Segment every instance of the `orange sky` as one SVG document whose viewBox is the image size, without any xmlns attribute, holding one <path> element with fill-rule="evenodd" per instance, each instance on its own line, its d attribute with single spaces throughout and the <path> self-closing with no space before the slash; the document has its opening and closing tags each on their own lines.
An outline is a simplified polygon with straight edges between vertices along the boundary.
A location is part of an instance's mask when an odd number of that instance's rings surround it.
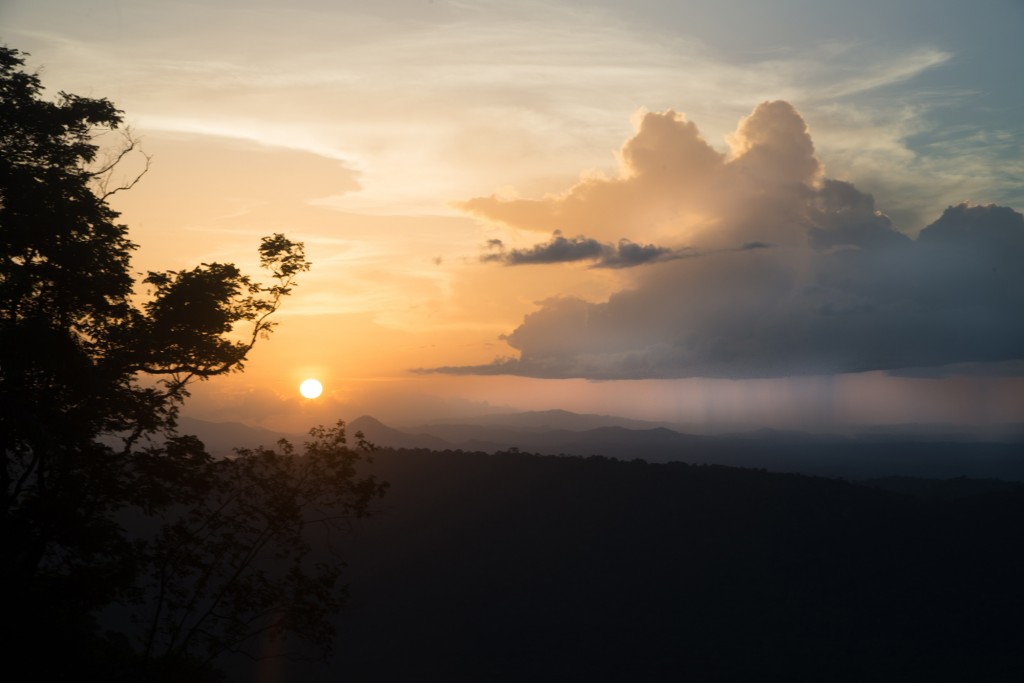
<svg viewBox="0 0 1024 683">
<path fill-rule="evenodd" d="M 0 11 L 1 39 L 27 52 L 49 89 L 114 99 L 154 160 L 148 176 L 114 201 L 139 248 L 136 269 L 185 268 L 202 261 L 227 260 L 254 269 L 258 238 L 277 231 L 304 242 L 313 267 L 280 312 L 276 334 L 255 349 L 244 373 L 197 385 L 188 414 L 294 430 L 368 413 L 397 424 L 496 410 L 558 408 L 679 422 L 696 427 L 765 424 L 813 429 L 862 422 L 1009 422 L 1024 417 L 1024 389 L 1018 365 L 964 366 L 914 379 L 885 366 L 854 373 L 786 377 L 724 376 L 720 369 L 611 380 L 416 373 L 421 368 L 488 366 L 495 358 L 552 352 L 548 342 L 507 340 L 558 332 L 526 317 L 552 309 L 553 296 L 586 302 L 591 316 L 624 291 L 653 307 L 655 286 L 685 286 L 679 300 L 746 284 L 742 277 L 723 279 L 719 269 L 784 268 L 803 277 L 820 264 L 806 252 L 806 199 L 791 198 L 792 183 L 819 192 L 826 177 L 847 181 L 892 219 L 892 229 L 913 238 L 948 206 L 966 200 L 1023 208 L 1020 109 L 992 84 L 966 81 L 963 64 L 984 64 L 991 80 L 1021 57 L 1019 41 L 1004 30 L 956 13 L 948 28 L 912 15 L 888 16 L 888 35 L 871 36 L 866 19 L 825 12 L 806 2 L 784 16 L 759 16 L 759 3 L 693 3 L 690 12 L 641 1 L 628 16 L 616 3 L 537 2 L 515 7 L 489 2 L 383 3 L 357 11 L 315 1 L 285 7 L 270 3 L 76 2 L 72 3 L 7 2 Z M 599 268 L 590 260 L 508 266 L 481 256 L 509 259 L 549 245 L 554 229 L 614 250 L 621 239 L 678 254 L 696 250 L 706 275 L 682 275 L 682 259 L 629 268 Z M 706 327 L 723 324 L 710 308 L 738 305 L 735 296 L 688 309 L 686 320 Z M 748 117 L 766 99 L 791 102 L 796 116 Z M 310 375 L 323 380 L 326 394 L 313 402 L 298 397 L 297 384 Z M 756 256 L 723 252 L 756 242 L 772 246 Z M 1022 16 L 1018 5 L 996 3 L 1010 25 Z M 891 13 L 884 3 L 868 3 L 863 12 Z M 931 17 L 929 2 L 906 3 Z M 736 25 L 746 11 L 754 25 Z M 560 338 L 573 347 L 575 330 Z"/>
</svg>

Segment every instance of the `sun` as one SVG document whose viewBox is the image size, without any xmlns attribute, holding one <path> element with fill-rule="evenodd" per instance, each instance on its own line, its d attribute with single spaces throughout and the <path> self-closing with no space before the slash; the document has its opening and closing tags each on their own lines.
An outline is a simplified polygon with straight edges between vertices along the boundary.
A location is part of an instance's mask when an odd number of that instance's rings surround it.
<svg viewBox="0 0 1024 683">
<path fill-rule="evenodd" d="M 316 379 L 311 378 L 303 381 L 299 387 L 299 391 L 302 396 L 308 399 L 313 399 L 319 397 L 323 390 L 322 384 Z"/>
</svg>

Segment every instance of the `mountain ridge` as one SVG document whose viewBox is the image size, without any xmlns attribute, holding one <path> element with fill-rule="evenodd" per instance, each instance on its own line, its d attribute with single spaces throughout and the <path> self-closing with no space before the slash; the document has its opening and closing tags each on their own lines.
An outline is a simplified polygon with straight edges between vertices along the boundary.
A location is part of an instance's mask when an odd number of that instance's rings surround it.
<svg viewBox="0 0 1024 683">
<path fill-rule="evenodd" d="M 609 416 L 579 415 L 565 411 L 537 411 L 526 414 L 518 424 L 512 415 L 501 415 L 496 424 L 486 424 L 488 417 L 475 418 L 468 424 L 434 423 L 408 429 L 396 429 L 367 414 L 348 422 L 350 436 L 360 430 L 368 441 L 381 448 L 473 451 L 487 453 L 514 451 L 551 455 L 586 456 L 596 455 L 623 460 L 640 459 L 651 462 L 683 462 L 753 468 L 839 478 L 861 479 L 892 476 L 943 478 L 960 476 L 1024 480 L 1024 453 L 1016 442 L 986 442 L 955 439 L 938 440 L 931 435 L 873 433 L 855 436 L 764 429 L 720 435 L 695 434 L 674 430 L 664 425 Z M 304 437 L 233 423 L 216 423 L 183 417 L 182 432 L 194 431 L 214 454 L 229 455 L 236 447 L 272 446 L 282 436 L 300 444 Z M 588 429 L 570 429 L 565 426 L 599 425 Z M 634 429 L 623 424 L 644 426 Z"/>
</svg>

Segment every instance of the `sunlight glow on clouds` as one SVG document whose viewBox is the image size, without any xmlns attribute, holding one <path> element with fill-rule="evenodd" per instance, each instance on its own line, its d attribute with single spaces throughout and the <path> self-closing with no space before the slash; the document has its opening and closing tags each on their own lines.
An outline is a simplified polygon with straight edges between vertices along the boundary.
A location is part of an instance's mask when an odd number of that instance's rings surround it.
<svg viewBox="0 0 1024 683">
<path fill-rule="evenodd" d="M 736 129 L 729 158 L 706 145 L 694 124 L 674 112 L 644 114 L 636 135 L 624 144 L 620 177 L 586 179 L 564 193 L 539 200 L 473 199 L 461 205 L 470 212 L 514 226 L 547 230 L 558 224 L 608 237 L 611 230 L 626 238 L 658 232 L 693 208 L 712 218 L 696 233 L 683 224 L 681 246 L 713 249 L 690 258 L 669 261 L 643 269 L 628 288 L 597 304 L 566 296 L 549 299 L 504 338 L 520 357 L 500 358 L 485 366 L 438 368 L 438 372 L 616 379 L 687 377 L 773 377 L 857 372 L 1024 359 L 1024 272 L 1024 216 L 1007 207 L 958 205 L 949 208 L 914 241 L 895 229 L 890 219 L 875 208 L 874 198 L 849 183 L 825 178 L 803 119 L 790 104 L 778 101 L 760 104 Z M 534 264 L 579 261 L 575 249 L 599 244 L 580 237 L 563 245 L 562 258 L 533 259 Z M 552 242 L 511 256 L 550 254 Z"/>
<path fill-rule="evenodd" d="M 265 2 L 249 6 L 176 4 L 172 16 L 159 1 L 151 0 L 119 6 L 118 19 L 91 38 L 67 38 L 62 19 L 46 29 L 23 29 L 39 46 L 39 58 L 52 65 L 58 84 L 72 80 L 103 84 L 141 129 L 235 136 L 266 145 L 309 151 L 343 161 L 360 173 L 361 191 L 333 198 L 328 204 L 342 210 L 375 213 L 449 213 L 446 202 L 467 193 L 482 193 L 501 183 L 528 184 L 541 156 L 553 175 L 607 165 L 606 143 L 622 136 L 623 115 L 643 105 L 656 109 L 683 104 L 701 122 L 714 146 L 751 101 L 781 98 L 798 103 L 805 112 L 904 81 L 946 63 L 953 55 L 931 46 L 864 46 L 812 38 L 798 51 L 739 61 L 713 58 L 702 36 L 662 34 L 636 22 L 622 21 L 612 9 L 551 2 L 519 3 L 381 3 L 379 7 L 336 11 L 315 2 L 284 9 Z M 888 112 L 899 106 L 874 103 Z"/>
<path fill-rule="evenodd" d="M 955 0 L 816 2 L 609 0 L 390 0 L 341 4 L 327 0 L 221 0 L 205 3 L 158 0 L 6 0 L 0 3 L 0 40 L 28 53 L 52 96 L 60 90 L 113 100 L 155 160 L 146 179 L 114 203 L 140 247 L 133 265 L 144 271 L 223 259 L 253 269 L 253 247 L 262 235 L 280 231 L 305 242 L 314 267 L 282 310 L 280 330 L 256 351 L 246 373 L 203 385 L 196 394 L 225 392 L 204 405 L 229 407 L 236 388 L 266 388 L 310 358 L 309 375 L 359 378 L 390 378 L 374 396 L 372 409 L 415 412 L 403 392 L 421 392 L 427 413 L 437 404 L 430 392 L 478 391 L 486 406 L 535 407 L 542 396 L 556 407 L 620 412 L 636 405 L 655 415 L 668 395 L 678 395 L 676 416 L 722 413 L 723 404 L 751 414 L 800 413 L 816 400 L 784 400 L 786 380 L 675 379 L 615 383 L 446 374 L 408 375 L 407 367 L 445 367 L 454 372 L 513 372 L 542 376 L 750 375 L 877 367 L 908 374 L 905 364 L 1014 356 L 1005 347 L 1021 339 L 1004 313 L 1021 302 L 1012 214 L 983 205 L 1024 206 L 1024 145 L 1018 67 L 1024 60 L 1019 33 L 1024 7 L 1014 0 L 994 0 L 983 9 Z M 955 209 L 944 221 L 962 226 L 970 245 L 953 247 L 946 227 L 915 237 L 950 205 L 970 200 L 982 205 Z M 882 372 L 863 388 L 850 374 L 830 385 L 877 406 Z M 789 101 L 803 116 L 786 115 L 783 105 L 735 130 L 757 101 Z M 934 409 L 898 413 L 916 419 L 953 414 Z M 1020 405 L 1002 400 L 994 415 L 1013 415 Z M 506 365 L 487 363 L 502 353 L 516 357 Z M 853 416 L 856 401 L 835 401 Z M 294 398 L 293 376 L 280 389 Z"/>
</svg>

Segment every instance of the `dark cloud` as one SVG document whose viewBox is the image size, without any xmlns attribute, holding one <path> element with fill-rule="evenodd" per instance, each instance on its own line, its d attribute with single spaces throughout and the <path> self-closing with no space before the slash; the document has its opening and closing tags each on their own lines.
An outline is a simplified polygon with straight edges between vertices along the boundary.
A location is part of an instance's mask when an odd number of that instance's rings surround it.
<svg viewBox="0 0 1024 683">
<path fill-rule="evenodd" d="M 677 252 L 671 249 L 650 244 L 646 245 L 637 244 L 627 239 L 621 239 L 616 248 L 607 250 L 598 265 L 599 267 L 616 268 L 624 268 L 678 258 L 688 252 Z"/>
<path fill-rule="evenodd" d="M 594 239 L 580 235 L 572 238 L 567 238 L 559 231 L 555 231 L 550 241 L 524 249 L 505 250 L 501 240 L 493 239 L 488 241 L 487 247 L 493 251 L 480 257 L 483 262 L 497 262 L 512 266 L 519 265 L 566 263 L 582 261 L 594 261 L 593 267 L 604 268 L 626 268 L 679 257 L 673 250 L 658 246 L 637 244 L 627 239 L 621 239 L 617 245 L 601 243 Z"/>
<path fill-rule="evenodd" d="M 969 251 L 989 259 L 1012 258 L 1024 251 L 1024 232 L 1021 228 L 1021 214 L 1010 208 L 992 205 L 984 206 L 971 206 L 964 203 L 947 209 L 942 217 L 921 231 L 918 240 L 924 244 L 946 246 Z"/>
<path fill-rule="evenodd" d="M 617 179 L 587 179 L 562 195 L 532 202 L 479 200 L 468 209 L 513 224 L 531 220 L 536 228 L 554 217 L 599 215 L 603 211 L 635 227 L 677 216 L 680 242 L 694 248 L 664 252 L 622 241 L 614 252 L 592 239 L 565 240 L 566 253 L 590 249 L 590 260 L 652 256 L 649 268 L 631 271 L 631 286 L 598 303 L 565 296 L 544 301 L 503 339 L 519 354 L 484 366 L 436 369 L 441 372 L 590 378 L 773 377 L 1013 362 L 1024 358 L 1024 216 L 1008 207 L 957 204 L 913 239 L 900 233 L 871 197 L 848 182 L 825 178 L 803 118 L 787 103 L 765 103 L 742 122 L 732 140 L 733 152 L 728 158 L 705 145 L 692 124 L 673 112 L 645 115 L 636 135 L 623 146 L 624 175 Z M 539 258 L 556 240 L 523 254 Z"/>
<path fill-rule="evenodd" d="M 861 193 L 851 183 L 825 178 L 814 193 L 808 217 L 809 223 L 808 238 L 811 245 L 818 248 L 826 248 L 840 246 L 850 246 L 866 248 L 880 248 L 907 244 L 911 240 L 905 235 L 896 231 L 890 219 L 875 208 L 874 199 L 870 194 Z"/>
<path fill-rule="evenodd" d="M 489 246 L 496 247 L 501 251 L 483 256 L 481 260 L 500 262 L 510 265 L 543 264 L 572 262 L 588 260 L 596 260 L 602 257 L 606 247 L 597 241 L 581 236 L 566 239 L 560 231 L 556 231 L 548 242 L 536 245 L 527 249 L 520 249 L 505 251 L 500 241 L 492 240 Z"/>
</svg>

